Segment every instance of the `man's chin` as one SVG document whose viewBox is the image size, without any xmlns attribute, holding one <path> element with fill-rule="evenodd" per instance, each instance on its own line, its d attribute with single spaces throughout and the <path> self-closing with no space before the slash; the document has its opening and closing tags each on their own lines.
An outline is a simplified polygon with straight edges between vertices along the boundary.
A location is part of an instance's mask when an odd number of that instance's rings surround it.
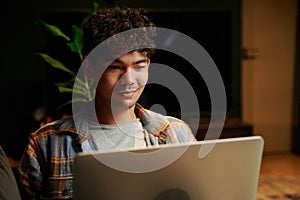
<svg viewBox="0 0 300 200">
<path fill-rule="evenodd" d="M 136 101 L 131 100 L 133 99 L 126 99 L 128 100 L 120 101 L 116 102 L 112 104 L 112 108 L 113 107 L 116 109 L 129 109 L 135 106 L 136 102 Z"/>
</svg>

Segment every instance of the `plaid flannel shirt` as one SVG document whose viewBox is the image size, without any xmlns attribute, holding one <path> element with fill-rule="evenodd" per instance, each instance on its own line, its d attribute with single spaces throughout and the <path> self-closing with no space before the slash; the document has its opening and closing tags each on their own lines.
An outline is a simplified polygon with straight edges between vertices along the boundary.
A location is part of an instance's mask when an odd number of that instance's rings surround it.
<svg viewBox="0 0 300 200">
<path fill-rule="evenodd" d="M 97 147 L 92 139 L 92 136 L 88 132 L 87 120 L 83 120 L 82 129 L 76 129 L 73 118 L 68 118 L 55 121 L 42 127 L 30 135 L 28 144 L 21 159 L 21 164 L 19 168 L 20 178 L 20 182 L 24 189 L 29 195 L 31 199 L 73 199 L 73 190 L 72 186 L 73 180 L 73 160 L 76 153 L 97 150 Z M 164 144 L 189 142 L 196 140 L 188 125 L 184 122 L 176 118 L 159 114 L 145 109 L 136 103 L 136 111 L 137 115 L 141 120 L 145 133 L 145 143 L 149 146 Z"/>
</svg>

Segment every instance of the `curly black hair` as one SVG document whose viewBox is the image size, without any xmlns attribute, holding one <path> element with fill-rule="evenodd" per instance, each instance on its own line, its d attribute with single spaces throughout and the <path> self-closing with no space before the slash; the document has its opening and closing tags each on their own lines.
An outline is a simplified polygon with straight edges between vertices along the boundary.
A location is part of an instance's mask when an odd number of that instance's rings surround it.
<svg viewBox="0 0 300 200">
<path fill-rule="evenodd" d="M 143 47 L 151 45 L 151 47 L 155 45 L 154 39 L 155 35 L 155 29 L 149 29 L 153 31 L 151 31 L 144 29 L 140 29 L 133 35 L 128 36 L 124 36 L 122 42 L 120 42 L 120 37 L 117 37 L 118 41 L 114 41 L 113 36 L 119 33 L 136 28 L 140 28 L 151 27 L 155 28 L 155 24 L 146 16 L 147 11 L 141 8 L 135 8 L 121 7 L 117 6 L 112 8 L 103 8 L 99 9 L 96 15 L 92 16 L 84 26 L 82 42 L 83 42 L 83 49 L 82 51 L 85 56 L 89 53 L 99 44 L 107 39 L 111 41 L 107 41 L 112 48 L 114 43 L 120 45 L 132 45 L 134 42 L 134 47 L 139 46 Z M 154 48 L 142 48 L 137 50 L 141 52 L 147 52 L 147 56 L 151 57 L 155 52 Z M 118 48 L 125 48 L 127 47 L 122 47 L 118 46 Z"/>
</svg>

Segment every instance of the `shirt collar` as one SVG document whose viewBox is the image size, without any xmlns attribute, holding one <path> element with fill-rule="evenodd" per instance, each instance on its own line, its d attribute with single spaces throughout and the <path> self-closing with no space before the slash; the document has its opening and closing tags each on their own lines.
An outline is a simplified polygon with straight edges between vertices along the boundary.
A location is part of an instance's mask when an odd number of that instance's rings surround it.
<svg viewBox="0 0 300 200">
<path fill-rule="evenodd" d="M 137 116 L 141 121 L 145 130 L 151 134 L 155 136 L 159 139 L 164 141 L 167 139 L 167 135 L 163 132 L 169 125 L 169 121 L 168 121 L 167 117 L 155 112 L 148 110 L 144 108 L 139 104 L 137 103 L 135 106 L 135 112 Z M 58 132 L 64 132 L 66 131 L 74 133 L 78 135 L 77 139 L 79 143 L 83 143 L 86 140 L 90 140 L 91 136 L 91 134 L 89 134 L 88 127 L 88 117 L 83 114 L 81 114 L 79 118 L 79 116 L 64 120 L 64 121 L 59 128 Z"/>
<path fill-rule="evenodd" d="M 148 110 L 144 108 L 139 104 L 136 104 L 135 109 L 136 114 L 141 120 L 144 128 L 151 134 L 152 134 L 160 139 L 161 140 L 166 142 L 167 136 L 163 131 L 169 126 L 169 122 L 167 118 L 167 117 L 155 112 Z"/>
</svg>

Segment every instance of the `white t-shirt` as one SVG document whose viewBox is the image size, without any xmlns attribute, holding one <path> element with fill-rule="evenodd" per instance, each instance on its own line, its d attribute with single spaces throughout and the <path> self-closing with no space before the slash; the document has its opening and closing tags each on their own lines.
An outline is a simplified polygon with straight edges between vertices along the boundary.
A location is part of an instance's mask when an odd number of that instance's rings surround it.
<svg viewBox="0 0 300 200">
<path fill-rule="evenodd" d="M 89 122 L 89 131 L 92 135 L 94 141 L 98 147 L 99 150 L 120 149 L 130 148 L 135 147 L 141 147 L 146 146 L 145 139 L 144 130 L 141 123 L 139 119 L 132 122 L 124 124 L 118 125 L 120 124 L 114 125 L 108 125 Z"/>
</svg>

